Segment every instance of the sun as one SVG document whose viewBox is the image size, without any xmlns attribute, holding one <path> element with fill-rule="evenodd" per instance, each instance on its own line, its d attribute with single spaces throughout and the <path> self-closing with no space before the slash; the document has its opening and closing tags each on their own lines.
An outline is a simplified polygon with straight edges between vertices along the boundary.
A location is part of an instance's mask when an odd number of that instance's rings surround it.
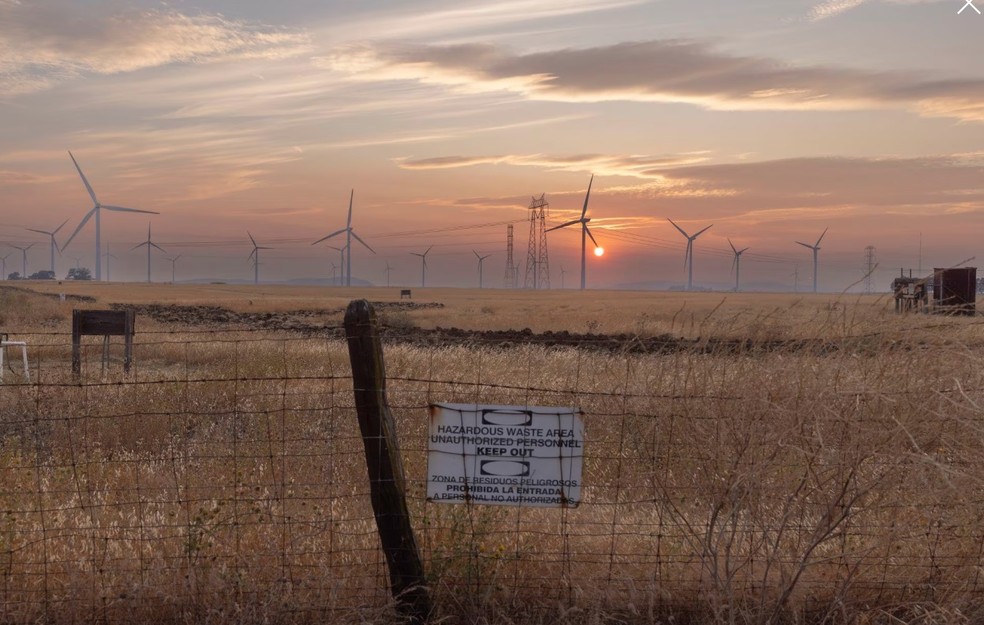
<svg viewBox="0 0 984 625">
<path fill-rule="evenodd" d="M 594 250 L 594 254 L 599 257 L 603 256 L 605 252 L 604 248 L 600 247 L 596 247 Z"/>
</svg>

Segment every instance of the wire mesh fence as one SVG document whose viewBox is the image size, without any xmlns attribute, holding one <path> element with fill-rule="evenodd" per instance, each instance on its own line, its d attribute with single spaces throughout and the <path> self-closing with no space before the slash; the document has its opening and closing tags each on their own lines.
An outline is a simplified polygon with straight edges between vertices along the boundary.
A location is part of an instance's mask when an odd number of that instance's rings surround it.
<svg viewBox="0 0 984 625">
<path fill-rule="evenodd" d="M 980 367 L 974 354 L 931 349 L 912 357 L 918 346 L 893 340 L 820 355 L 787 350 L 710 353 L 702 349 L 650 355 L 468 338 L 431 345 L 393 343 L 386 346 L 388 398 L 398 424 L 410 510 L 434 598 L 441 614 L 560 615 L 608 614 L 648 621 L 665 614 L 748 622 L 849 619 L 858 612 L 932 606 L 967 612 L 979 603 L 984 542 L 984 473 Z M 85 342 L 81 377 L 71 375 L 71 337 L 60 334 L 22 334 L 30 346 L 31 382 L 9 369 L 0 390 L 0 616 L 4 622 L 262 621 L 311 622 L 326 616 L 368 620 L 391 607 L 385 561 L 378 544 L 344 338 L 337 328 L 316 335 L 261 331 L 138 333 L 132 373 L 123 375 L 118 344 L 103 367 L 101 342 Z M 585 437 L 582 503 L 574 509 L 426 503 L 428 407 L 437 402 L 576 407 L 584 411 Z"/>
</svg>

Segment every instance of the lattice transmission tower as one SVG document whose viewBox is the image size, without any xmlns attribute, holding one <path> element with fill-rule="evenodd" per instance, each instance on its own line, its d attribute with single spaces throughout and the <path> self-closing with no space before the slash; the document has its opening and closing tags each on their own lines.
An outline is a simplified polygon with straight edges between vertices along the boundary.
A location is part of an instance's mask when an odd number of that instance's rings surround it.
<svg viewBox="0 0 984 625">
<path fill-rule="evenodd" d="M 504 282 L 504 288 L 511 289 L 517 288 L 518 282 L 517 268 L 514 263 L 514 226 L 510 223 L 507 227 L 507 239 L 506 264 Z"/>
<path fill-rule="evenodd" d="M 525 288 L 550 288 L 549 277 L 549 268 L 546 229 L 546 215 L 549 205 L 545 199 L 545 193 L 538 198 L 533 197 L 529 206 L 530 214 L 530 230 L 525 281 Z"/>
<path fill-rule="evenodd" d="M 873 274 L 876 264 L 876 247 L 869 245 L 864 249 L 865 259 L 864 294 L 869 294 L 872 292 Z"/>
</svg>

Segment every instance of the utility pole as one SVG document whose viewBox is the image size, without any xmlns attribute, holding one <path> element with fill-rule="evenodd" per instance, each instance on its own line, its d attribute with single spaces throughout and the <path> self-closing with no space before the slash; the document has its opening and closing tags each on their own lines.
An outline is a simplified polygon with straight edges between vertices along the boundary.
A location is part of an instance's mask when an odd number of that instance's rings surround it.
<svg viewBox="0 0 984 625">
<path fill-rule="evenodd" d="M 513 256 L 514 246 L 514 226 L 510 223 L 507 227 L 507 238 L 506 265 L 504 281 L 504 288 L 509 289 L 517 288 L 518 284 L 517 268 L 514 264 Z"/>
<path fill-rule="evenodd" d="M 525 283 L 525 288 L 549 288 L 549 272 L 546 231 L 546 211 L 549 206 L 545 199 L 545 193 L 538 198 L 533 197 L 529 206 L 530 214 L 530 231 Z"/>
</svg>

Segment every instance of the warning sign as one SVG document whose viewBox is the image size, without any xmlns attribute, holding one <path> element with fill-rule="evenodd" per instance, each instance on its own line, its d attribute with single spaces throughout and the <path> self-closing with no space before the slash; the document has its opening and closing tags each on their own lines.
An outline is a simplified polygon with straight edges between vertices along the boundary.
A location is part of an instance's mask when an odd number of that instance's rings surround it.
<svg viewBox="0 0 984 625">
<path fill-rule="evenodd" d="M 428 466 L 428 501 L 442 503 L 475 503 L 499 505 L 553 507 L 574 507 L 580 503 L 584 432 L 580 409 L 571 408 L 496 406 L 466 404 L 438 404 L 431 405 Z"/>
</svg>

